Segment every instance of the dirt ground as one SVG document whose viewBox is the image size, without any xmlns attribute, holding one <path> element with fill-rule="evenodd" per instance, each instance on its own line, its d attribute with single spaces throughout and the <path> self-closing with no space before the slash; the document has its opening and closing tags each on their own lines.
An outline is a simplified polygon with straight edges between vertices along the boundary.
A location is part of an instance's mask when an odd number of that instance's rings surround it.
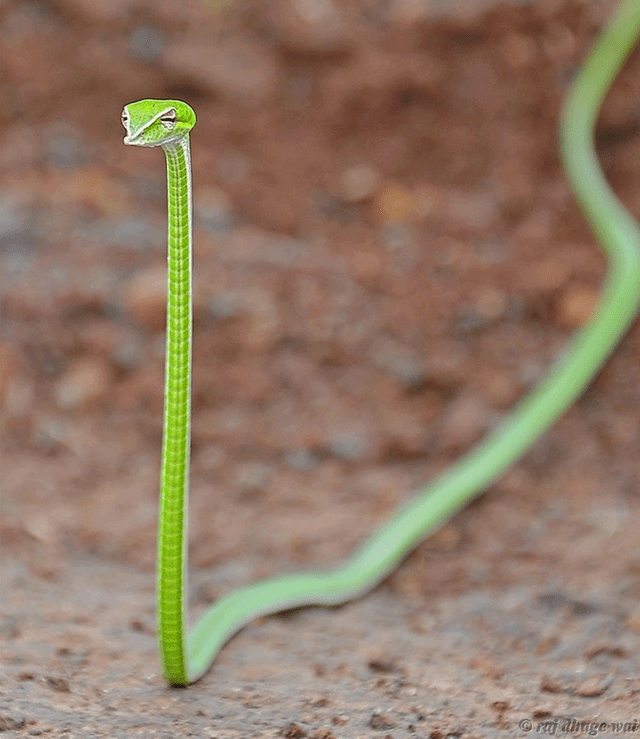
<svg viewBox="0 0 640 739">
<path fill-rule="evenodd" d="M 241 0 L 221 6 L 206 0 L 1 0 L 0 5 L 0 241 L 3 276 L 2 375 L 2 671 L 0 679 L 0 731 L 4 737 L 166 737 L 327 739 L 635 735 L 640 736 L 640 563 L 640 326 L 637 322 L 587 393 L 511 471 L 423 545 L 375 592 L 345 608 L 300 610 L 251 624 L 229 643 L 203 681 L 182 691 L 163 686 L 155 647 L 154 562 L 163 369 L 164 169 L 161 152 L 123 147 L 122 104 L 145 97 L 177 97 L 193 104 L 199 119 L 192 138 L 195 188 L 196 292 L 191 540 L 192 612 L 234 587 L 266 575 L 337 564 L 397 506 L 458 458 L 538 382 L 594 306 L 606 266 L 563 177 L 555 145 L 559 108 L 569 82 L 614 4 L 603 0 L 482 1 L 478 0 Z M 640 53 L 634 54 L 607 101 L 596 138 L 607 174 L 626 205 L 640 217 Z"/>
</svg>

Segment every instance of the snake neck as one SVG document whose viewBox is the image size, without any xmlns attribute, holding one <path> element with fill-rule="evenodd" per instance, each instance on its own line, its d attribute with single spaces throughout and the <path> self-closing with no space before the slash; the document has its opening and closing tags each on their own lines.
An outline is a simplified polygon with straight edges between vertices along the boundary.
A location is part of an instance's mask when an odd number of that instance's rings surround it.
<svg viewBox="0 0 640 739">
<path fill-rule="evenodd" d="M 163 667 L 167 681 L 172 684 L 186 684 L 188 672 L 185 645 L 186 623 L 187 539 L 188 483 L 189 473 L 191 400 L 192 315 L 192 195 L 189 138 L 185 136 L 174 143 L 164 146 L 167 168 L 168 218 L 168 272 L 165 377 L 165 397 L 161 478 L 158 572 L 158 615 Z"/>
</svg>

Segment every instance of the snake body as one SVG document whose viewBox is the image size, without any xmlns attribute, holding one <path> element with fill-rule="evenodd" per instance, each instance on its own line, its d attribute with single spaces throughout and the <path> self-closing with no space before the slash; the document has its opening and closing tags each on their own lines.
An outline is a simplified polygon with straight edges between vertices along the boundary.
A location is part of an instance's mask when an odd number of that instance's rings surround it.
<svg viewBox="0 0 640 739">
<path fill-rule="evenodd" d="M 594 126 L 601 102 L 640 33 L 640 5 L 637 0 L 623 0 L 596 44 L 569 92 L 561 122 L 560 145 L 566 170 L 578 200 L 608 260 L 608 272 L 595 315 L 573 338 L 563 357 L 537 387 L 519 403 L 506 420 L 450 469 L 422 490 L 370 536 L 347 562 L 333 570 L 282 576 L 250 584 L 217 600 L 186 635 L 185 603 L 188 471 L 189 467 L 192 294 L 192 197 L 189 134 L 195 123 L 195 112 L 185 103 L 175 100 L 142 100 L 125 106 L 122 120 L 127 132 L 125 144 L 162 147 L 166 155 L 168 191 L 168 268 L 167 341 L 158 566 L 158 633 L 165 680 L 172 685 L 185 685 L 204 676 L 224 643 L 248 622 L 258 617 L 301 606 L 342 604 L 368 592 L 387 576 L 415 546 L 483 491 L 515 462 L 582 393 L 636 316 L 640 302 L 640 229 L 607 184 L 594 151 Z"/>
</svg>

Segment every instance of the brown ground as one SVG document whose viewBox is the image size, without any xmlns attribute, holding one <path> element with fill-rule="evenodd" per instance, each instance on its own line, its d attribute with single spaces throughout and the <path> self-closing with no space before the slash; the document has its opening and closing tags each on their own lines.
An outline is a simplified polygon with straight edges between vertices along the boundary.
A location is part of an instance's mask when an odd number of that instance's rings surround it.
<svg viewBox="0 0 640 739">
<path fill-rule="evenodd" d="M 310 609 L 254 623 L 226 646 L 209 675 L 185 691 L 163 686 L 155 648 L 153 575 L 162 390 L 162 316 L 164 265 L 164 167 L 160 152 L 122 147 L 121 105 L 148 96 L 185 98 L 200 116 L 194 135 L 197 287 L 191 538 L 194 611 L 231 587 L 268 574 L 337 563 L 416 488 L 450 465 L 536 383 L 591 309 L 606 267 L 561 174 L 555 144 L 559 106 L 568 82 L 613 4 L 604 0 L 538 0 L 531 3 L 395 0 L 236 2 L 222 10 L 203 0 L 53 0 L 45 2 L 0 1 L 1 114 L 0 242 L 4 275 L 2 338 L 4 669 L 0 682 L 0 729 L 9 737 L 306 737 L 310 739 L 522 736 L 531 733 L 615 736 L 610 722 L 638 720 L 640 633 L 638 538 L 640 526 L 640 327 L 638 321 L 587 394 L 501 482 L 417 550 L 396 574 L 365 599 L 337 610 Z M 607 173 L 627 205 L 640 216 L 640 53 L 635 55 L 606 104 L 597 139 Z M 596 726 L 565 726 L 564 717 Z"/>
</svg>

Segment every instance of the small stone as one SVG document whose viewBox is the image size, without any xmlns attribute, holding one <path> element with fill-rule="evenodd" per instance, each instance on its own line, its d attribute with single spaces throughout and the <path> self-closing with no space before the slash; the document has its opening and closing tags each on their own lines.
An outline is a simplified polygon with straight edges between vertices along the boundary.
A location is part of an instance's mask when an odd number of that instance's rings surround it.
<svg viewBox="0 0 640 739">
<path fill-rule="evenodd" d="M 396 726 L 396 722 L 388 715 L 376 712 L 377 713 L 373 713 L 369 721 L 369 725 L 372 729 L 377 730 L 388 730 L 393 728 Z"/>
<path fill-rule="evenodd" d="M 64 693 L 70 693 L 71 691 L 68 681 L 65 679 L 60 677 L 48 676 L 46 679 L 47 685 L 52 689 L 57 692 Z"/>
<path fill-rule="evenodd" d="M 555 317 L 556 323 L 563 328 L 576 328 L 586 323 L 591 317 L 598 302 L 598 291 L 594 288 L 588 285 L 584 285 L 577 284 L 569 287 L 562 296 L 556 308 Z"/>
<path fill-rule="evenodd" d="M 565 692 L 565 688 L 555 679 L 545 675 L 541 678 L 540 685 L 540 690 L 544 692 L 557 693 L 561 693 Z"/>
<path fill-rule="evenodd" d="M 361 434 L 354 432 L 342 432 L 333 436 L 329 443 L 329 449 L 338 458 L 348 461 L 355 461 L 362 458 L 370 451 L 371 446 L 368 440 Z"/>
<path fill-rule="evenodd" d="M 377 169 L 369 165 L 363 164 L 353 166 L 344 171 L 341 177 L 340 186 L 342 197 L 348 202 L 355 203 L 364 201 L 373 197 L 380 182 L 381 176 Z"/>
<path fill-rule="evenodd" d="M 129 280 L 124 289 L 123 300 L 125 310 L 137 324 L 154 331 L 162 329 L 165 323 L 167 278 L 166 267 L 163 263 L 162 265 L 154 265 L 135 275 Z"/>
<path fill-rule="evenodd" d="M 313 730 L 310 735 L 310 739 L 336 739 L 335 734 L 329 729 L 325 727 L 320 727 L 320 728 Z M 335 724 L 335 716 L 333 721 Z"/>
<path fill-rule="evenodd" d="M 542 47 L 547 56 L 556 64 L 562 64 L 574 58 L 576 51 L 576 37 L 572 30 L 564 24 L 551 22 L 546 24 L 545 33 L 542 39 Z"/>
<path fill-rule="evenodd" d="M 415 216 L 419 219 L 427 217 L 436 211 L 441 199 L 439 190 L 433 187 L 426 185 L 421 185 L 414 192 L 414 201 L 413 208 Z"/>
<path fill-rule="evenodd" d="M 431 550 L 435 550 L 445 552 L 449 552 L 455 550 L 458 546 L 462 538 L 461 530 L 453 524 L 447 524 L 440 528 L 429 537 L 426 543 L 426 547 Z"/>
<path fill-rule="evenodd" d="M 473 306 L 478 315 L 487 321 L 495 321 L 504 317 L 509 307 L 509 299 L 507 294 L 500 289 L 489 286 L 476 292 Z"/>
<path fill-rule="evenodd" d="M 208 314 L 216 321 L 224 321 L 238 315 L 241 309 L 241 302 L 236 292 L 229 291 L 212 295 L 205 303 L 205 308 Z"/>
<path fill-rule="evenodd" d="M 26 724 L 26 720 L 23 716 L 18 717 L 6 715 L 0 715 L 0 731 L 16 731 L 24 728 Z"/>
<path fill-rule="evenodd" d="M 73 361 L 55 385 L 54 394 L 59 407 L 66 409 L 72 409 L 103 397 L 107 393 L 111 383 L 112 375 L 110 368 L 106 361 L 100 357 L 86 357 Z"/>
<path fill-rule="evenodd" d="M 450 190 L 446 196 L 444 206 L 450 220 L 458 227 L 464 227 L 476 230 L 489 229 L 498 218 L 499 212 L 496 197 L 492 193 L 472 192 L 461 190 Z"/>
<path fill-rule="evenodd" d="M 469 370 L 469 356 L 468 351 L 462 344 L 446 341 L 431 342 L 428 349 L 429 353 L 424 364 L 423 374 L 424 382 L 442 391 L 448 392 L 466 384 Z"/>
<path fill-rule="evenodd" d="M 569 279 L 571 274 L 571 265 L 566 261 L 556 256 L 552 256 L 539 263 L 531 266 L 525 273 L 523 277 L 523 287 L 527 292 L 538 293 L 542 293 L 556 290 L 564 286 Z"/>
<path fill-rule="evenodd" d="M 629 655 L 626 649 L 616 644 L 609 644 L 601 642 L 596 642 L 587 647 L 584 652 L 584 658 L 589 661 L 601 656 L 611 657 L 619 659 L 627 658 Z"/>
<path fill-rule="evenodd" d="M 285 727 L 281 730 L 280 734 L 286 739 L 303 739 L 307 736 L 307 732 L 301 727 L 297 724 L 291 723 Z"/>
<path fill-rule="evenodd" d="M 575 690 L 576 694 L 588 698 L 601 696 L 606 690 L 611 681 L 611 677 L 593 676 L 585 680 L 578 685 Z"/>
<path fill-rule="evenodd" d="M 484 397 L 493 405 L 502 408 L 510 407 L 519 397 L 521 393 L 521 386 L 515 380 L 510 371 L 501 369 L 482 369 L 479 373 L 479 387 Z"/>
<path fill-rule="evenodd" d="M 531 65 L 534 61 L 538 52 L 538 48 L 535 40 L 528 36 L 515 32 L 509 34 L 501 44 L 502 52 L 502 57 L 512 69 L 518 70 Z"/>
<path fill-rule="evenodd" d="M 236 482 L 241 493 L 245 495 L 259 492 L 264 489 L 268 481 L 269 469 L 267 465 L 259 463 L 240 463 L 236 469 Z"/>
<path fill-rule="evenodd" d="M 293 468 L 302 471 L 309 471 L 317 467 L 319 463 L 319 460 L 316 454 L 309 450 L 303 449 L 297 449 L 289 452 L 285 455 L 285 460 L 288 465 Z"/>
<path fill-rule="evenodd" d="M 422 421 L 413 414 L 397 408 L 388 408 L 383 414 L 383 430 L 386 437 L 385 441 L 386 445 L 395 457 L 405 457 L 409 458 L 420 456 L 426 452 L 433 433 Z"/>
<path fill-rule="evenodd" d="M 139 366 L 144 357 L 144 349 L 141 341 L 132 336 L 123 339 L 117 342 L 110 352 L 110 358 L 112 362 L 117 368 L 128 371 L 134 369 Z"/>
<path fill-rule="evenodd" d="M 416 353 L 405 345 L 387 338 L 380 338 L 373 341 L 369 348 L 368 354 L 379 368 L 395 377 L 407 390 L 414 391 L 422 388 L 426 379 L 426 373 L 422 362 Z"/>
<path fill-rule="evenodd" d="M 469 393 L 463 393 L 449 404 L 444 413 L 444 418 L 437 437 L 439 448 L 447 452 L 457 452 L 478 440 L 490 424 L 490 414 L 486 405 L 481 399 Z"/>
<path fill-rule="evenodd" d="M 373 208 L 376 219 L 381 222 L 393 220 L 403 220 L 408 218 L 412 213 L 414 206 L 414 198 L 410 189 L 399 183 L 385 183 L 376 196 L 373 203 Z"/>
<path fill-rule="evenodd" d="M 384 262 L 382 257 L 377 251 L 370 249 L 358 248 L 349 255 L 349 261 L 355 276 L 357 279 L 367 284 L 376 285 L 384 270 Z"/>
<path fill-rule="evenodd" d="M 35 539 L 44 543 L 51 544 L 56 543 L 58 538 L 58 527 L 52 518 L 46 513 L 34 513 L 25 515 L 24 524 L 24 528 L 27 533 Z"/>
</svg>

